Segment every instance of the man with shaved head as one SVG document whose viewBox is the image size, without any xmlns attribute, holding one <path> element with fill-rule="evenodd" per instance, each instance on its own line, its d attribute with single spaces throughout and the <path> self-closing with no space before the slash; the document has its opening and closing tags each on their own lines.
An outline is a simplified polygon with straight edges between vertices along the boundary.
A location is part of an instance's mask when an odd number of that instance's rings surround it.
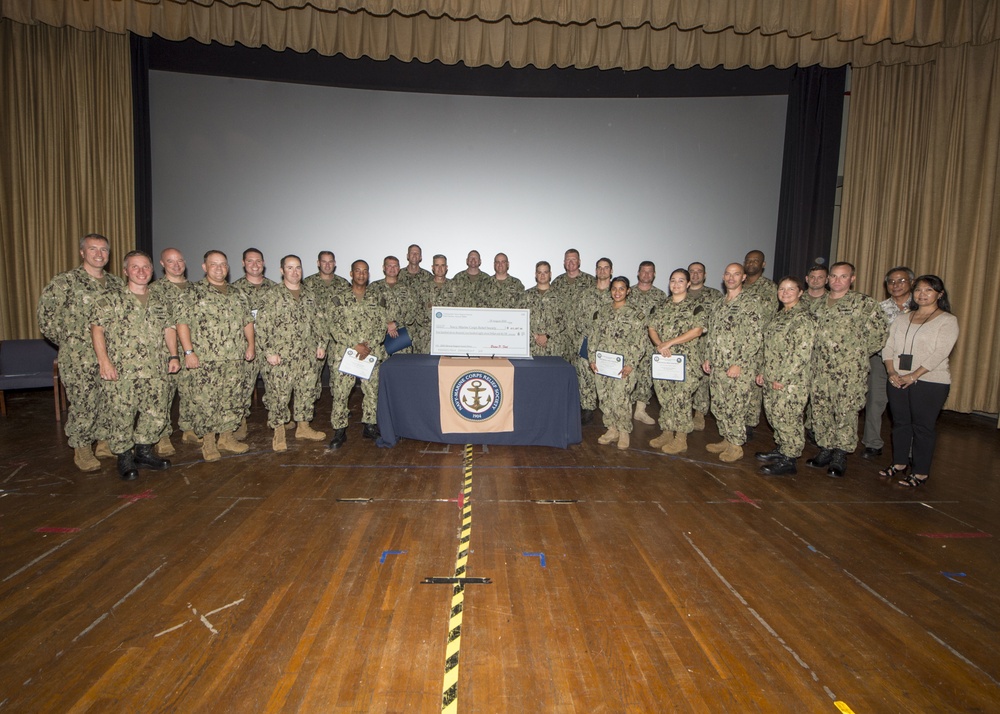
<svg viewBox="0 0 1000 714">
<path fill-rule="evenodd" d="M 745 420 L 750 405 L 763 344 L 763 328 L 766 322 L 767 309 L 758 296 L 743 289 L 745 275 L 743 264 L 731 263 L 726 267 L 723 277 L 726 293 L 723 299 L 715 302 L 709 309 L 706 337 L 707 356 L 702 369 L 709 375 L 712 407 L 722 441 L 706 446 L 710 452 L 719 454 L 720 460 L 729 463 L 743 458 L 743 445 L 747 439 Z"/>
</svg>

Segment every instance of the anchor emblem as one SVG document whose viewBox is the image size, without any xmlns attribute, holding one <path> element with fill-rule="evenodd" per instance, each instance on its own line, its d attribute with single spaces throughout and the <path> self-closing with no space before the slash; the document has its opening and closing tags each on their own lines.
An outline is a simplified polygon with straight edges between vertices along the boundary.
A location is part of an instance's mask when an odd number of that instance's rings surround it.
<svg viewBox="0 0 1000 714">
<path fill-rule="evenodd" d="M 475 411 L 480 411 L 487 407 L 492 401 L 492 396 L 487 395 L 486 400 L 482 400 L 481 395 L 489 391 L 487 387 L 483 387 L 481 380 L 476 379 L 471 381 L 468 390 L 473 394 L 473 398 L 471 404 L 466 397 L 462 397 L 462 403 L 466 406 Z"/>
</svg>

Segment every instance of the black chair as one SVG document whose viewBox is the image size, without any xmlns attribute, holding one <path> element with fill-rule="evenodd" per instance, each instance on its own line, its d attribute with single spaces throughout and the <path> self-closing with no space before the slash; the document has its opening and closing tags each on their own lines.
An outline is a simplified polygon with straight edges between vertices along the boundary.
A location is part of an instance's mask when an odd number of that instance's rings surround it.
<svg viewBox="0 0 1000 714">
<path fill-rule="evenodd" d="M 65 398 L 59 377 L 56 348 L 44 339 L 0 340 L 0 415 L 7 416 L 4 391 L 23 389 L 51 387 L 53 391 L 54 404 L 56 421 L 61 421 L 61 412 L 66 409 Z"/>
</svg>

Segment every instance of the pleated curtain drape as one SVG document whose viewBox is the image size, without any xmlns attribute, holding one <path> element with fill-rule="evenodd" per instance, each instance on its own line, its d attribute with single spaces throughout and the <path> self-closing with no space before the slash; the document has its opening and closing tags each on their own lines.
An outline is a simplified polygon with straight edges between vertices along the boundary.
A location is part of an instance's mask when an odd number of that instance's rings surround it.
<svg viewBox="0 0 1000 714">
<path fill-rule="evenodd" d="M 208 0 L 0 0 L 0 277 L 0 337 L 37 337 L 33 308 L 42 287 L 58 271 L 77 265 L 76 242 L 85 232 L 98 231 L 111 237 L 115 264 L 135 243 L 134 155 L 128 33 L 326 54 L 480 65 L 635 69 L 676 67 L 852 67 L 852 88 L 838 247 L 833 259 L 846 259 L 858 265 L 858 289 L 880 297 L 883 271 L 899 262 L 944 277 L 963 331 L 953 359 L 955 380 L 948 409 L 1000 412 L 1000 330 L 991 279 L 998 273 L 1000 111 L 1000 4 L 992 0 L 755 0 L 709 3 L 693 0 L 583 0 L 571 3 L 533 0 L 259 0 L 236 3 Z"/>
</svg>

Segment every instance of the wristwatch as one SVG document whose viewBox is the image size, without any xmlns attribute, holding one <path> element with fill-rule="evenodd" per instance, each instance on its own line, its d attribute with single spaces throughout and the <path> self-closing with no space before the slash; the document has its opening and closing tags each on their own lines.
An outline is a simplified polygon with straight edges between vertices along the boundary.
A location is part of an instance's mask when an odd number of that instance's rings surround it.
<svg viewBox="0 0 1000 714">
<path fill-rule="evenodd" d="M 184 355 L 187 356 L 195 353 L 193 349 L 187 349 L 189 350 L 184 350 Z"/>
</svg>

